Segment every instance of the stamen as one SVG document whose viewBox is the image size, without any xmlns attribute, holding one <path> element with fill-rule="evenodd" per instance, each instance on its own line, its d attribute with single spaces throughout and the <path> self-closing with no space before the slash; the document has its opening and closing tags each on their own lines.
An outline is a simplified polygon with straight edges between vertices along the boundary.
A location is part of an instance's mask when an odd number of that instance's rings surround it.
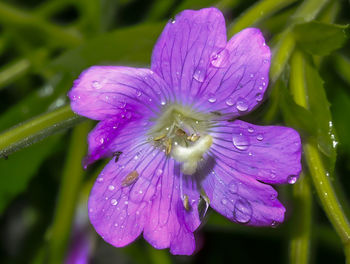
<svg viewBox="0 0 350 264">
<path fill-rule="evenodd" d="M 166 155 L 169 155 L 171 151 L 172 147 L 172 142 L 170 138 L 169 138 L 165 141 L 164 145 L 165 143 L 166 150 L 165 148 L 166 152 Z"/>
<path fill-rule="evenodd" d="M 192 135 L 187 137 L 187 140 L 189 140 L 193 142 L 197 141 L 200 137 L 200 136 L 196 134 L 192 134 Z"/>
<path fill-rule="evenodd" d="M 154 138 L 154 141 L 159 141 L 167 136 L 164 134 L 159 136 L 158 136 Z"/>
<path fill-rule="evenodd" d="M 139 173 L 135 170 L 131 172 L 123 179 L 121 186 L 124 187 L 130 186 L 132 184 L 137 181 L 138 177 L 139 177 Z"/>
<path fill-rule="evenodd" d="M 188 195 L 185 194 L 183 197 L 183 204 L 184 208 L 188 211 L 190 210 L 189 199 Z"/>
<path fill-rule="evenodd" d="M 175 132 L 175 135 L 181 137 L 187 136 L 186 132 L 183 130 L 179 128 L 179 130 L 178 128 Z"/>
</svg>

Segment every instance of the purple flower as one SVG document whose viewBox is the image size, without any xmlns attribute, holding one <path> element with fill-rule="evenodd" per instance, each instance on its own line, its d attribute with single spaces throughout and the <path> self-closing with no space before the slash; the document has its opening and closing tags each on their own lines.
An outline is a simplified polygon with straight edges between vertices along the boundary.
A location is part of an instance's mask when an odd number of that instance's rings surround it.
<svg viewBox="0 0 350 264">
<path fill-rule="evenodd" d="M 258 126 L 234 119 L 251 111 L 261 102 L 267 87 L 271 53 L 259 29 L 251 28 L 243 30 L 227 42 L 224 17 L 220 11 L 213 7 L 197 11 L 185 10 L 167 24 L 153 50 L 151 69 L 116 66 L 94 66 L 82 73 L 69 94 L 72 109 L 78 114 L 100 121 L 89 135 L 89 154 L 85 161 L 87 165 L 102 157 L 114 156 L 98 177 L 89 197 L 89 214 L 92 224 L 105 241 L 117 247 L 125 246 L 135 240 L 142 232 L 145 239 L 157 249 L 169 248 L 172 254 L 191 255 L 195 249 L 194 232 L 200 224 L 201 217 L 209 206 L 232 221 L 250 226 L 273 226 L 283 221 L 285 209 L 277 198 L 277 193 L 269 184 L 295 183 L 301 170 L 301 146 L 299 134 L 291 128 L 272 126 Z"/>
</svg>

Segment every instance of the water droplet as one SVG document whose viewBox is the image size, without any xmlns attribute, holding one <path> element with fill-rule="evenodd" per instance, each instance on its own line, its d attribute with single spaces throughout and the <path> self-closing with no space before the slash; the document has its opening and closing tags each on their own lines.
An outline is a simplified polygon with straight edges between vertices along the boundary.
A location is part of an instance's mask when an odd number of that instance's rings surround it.
<svg viewBox="0 0 350 264">
<path fill-rule="evenodd" d="M 249 126 L 248 131 L 249 133 L 253 133 L 254 132 L 254 128 L 250 127 Z"/>
<path fill-rule="evenodd" d="M 251 77 L 249 78 L 253 78 L 254 76 L 255 75 L 251 73 L 249 76 Z"/>
<path fill-rule="evenodd" d="M 119 109 L 120 108 L 122 109 L 126 107 L 126 101 L 121 101 L 119 105 Z"/>
<path fill-rule="evenodd" d="M 166 102 L 165 101 L 161 101 L 161 105 L 164 105 L 162 106 L 166 105 Z"/>
<path fill-rule="evenodd" d="M 263 94 L 261 93 L 257 93 L 256 96 L 256 101 L 260 102 L 261 101 L 263 100 Z"/>
<path fill-rule="evenodd" d="M 161 169 L 157 169 L 156 174 L 156 176 L 161 176 L 163 172 L 163 170 Z"/>
<path fill-rule="evenodd" d="M 234 209 L 233 215 L 237 222 L 242 223 L 248 223 L 251 219 L 253 211 L 251 205 L 247 200 L 243 199 L 238 199 L 235 204 Z"/>
<path fill-rule="evenodd" d="M 226 199 L 222 199 L 221 202 L 224 206 L 225 205 L 227 204 L 227 200 Z"/>
<path fill-rule="evenodd" d="M 263 62 L 265 64 L 266 64 L 270 61 L 268 59 L 264 59 Z"/>
<path fill-rule="evenodd" d="M 176 23 L 176 19 L 175 18 L 171 18 L 170 21 L 171 24 L 175 24 Z"/>
<path fill-rule="evenodd" d="M 101 181 L 102 183 L 104 179 L 101 177 L 97 179 L 97 182 L 101 183 Z"/>
<path fill-rule="evenodd" d="M 124 204 L 127 205 L 128 203 L 128 201 L 125 201 Z"/>
<path fill-rule="evenodd" d="M 118 223 L 115 223 L 114 226 L 117 227 L 118 227 Z"/>
<path fill-rule="evenodd" d="M 229 97 L 228 99 L 227 97 L 226 104 L 229 106 L 233 106 L 234 105 L 234 101 L 233 98 Z"/>
<path fill-rule="evenodd" d="M 229 57 L 229 53 L 227 49 L 223 49 L 218 53 L 213 54 L 211 57 L 211 62 L 212 66 L 216 67 L 217 68 L 223 67 L 227 65 L 228 63 Z"/>
<path fill-rule="evenodd" d="M 237 110 L 242 112 L 247 111 L 249 106 L 248 105 L 247 101 L 243 98 L 238 98 L 236 105 Z"/>
<path fill-rule="evenodd" d="M 262 88 L 264 87 L 260 86 L 257 88 L 262 91 L 264 89 Z"/>
<path fill-rule="evenodd" d="M 260 141 L 264 140 L 263 139 L 263 135 L 262 134 L 258 134 L 257 136 L 257 140 Z"/>
<path fill-rule="evenodd" d="M 193 77 L 196 81 L 201 82 L 203 82 L 205 77 L 205 71 L 202 69 L 196 69 L 193 75 Z"/>
<path fill-rule="evenodd" d="M 117 206 L 118 202 L 116 199 L 112 199 L 111 202 L 111 204 L 115 206 L 116 204 Z"/>
<path fill-rule="evenodd" d="M 96 89 L 99 89 L 103 86 L 99 83 L 101 82 L 95 81 L 92 82 L 92 87 Z"/>
<path fill-rule="evenodd" d="M 111 192 L 112 191 L 116 188 L 112 185 L 109 185 L 108 188 Z"/>
<path fill-rule="evenodd" d="M 294 175 L 290 175 L 289 177 L 288 175 L 287 182 L 290 184 L 295 184 L 297 180 L 297 177 Z"/>
<path fill-rule="evenodd" d="M 237 184 L 233 181 L 232 180 L 229 184 L 228 188 L 230 192 L 234 194 L 235 193 L 237 193 L 238 189 L 238 188 Z"/>
<path fill-rule="evenodd" d="M 277 228 L 275 227 L 279 226 L 280 222 L 273 220 L 271 223 L 271 227 L 273 228 Z"/>
<path fill-rule="evenodd" d="M 239 134 L 233 134 L 232 139 L 233 145 L 239 150 L 244 151 L 242 150 L 247 150 L 250 145 L 248 137 L 241 133 Z"/>
<path fill-rule="evenodd" d="M 139 98 L 142 94 L 143 93 L 139 90 L 138 91 L 137 89 L 136 94 Z"/>
<path fill-rule="evenodd" d="M 208 96 L 208 101 L 211 103 L 215 103 L 217 99 L 216 100 L 215 94 L 211 93 L 209 93 Z"/>
<path fill-rule="evenodd" d="M 100 138 L 100 140 L 99 140 L 102 145 L 104 142 L 104 138 Z"/>
</svg>

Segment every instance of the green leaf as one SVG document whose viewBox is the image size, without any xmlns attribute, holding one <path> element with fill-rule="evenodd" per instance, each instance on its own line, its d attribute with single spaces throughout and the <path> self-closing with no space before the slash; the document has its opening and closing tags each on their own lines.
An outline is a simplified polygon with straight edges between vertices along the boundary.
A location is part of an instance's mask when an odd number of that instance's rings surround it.
<svg viewBox="0 0 350 264">
<path fill-rule="evenodd" d="M 119 65 L 140 66 L 149 65 L 153 47 L 164 25 L 163 23 L 158 23 L 156 24 L 143 25 L 117 30 L 107 34 L 102 35 L 93 40 L 89 41 L 78 47 L 65 53 L 53 62 L 50 67 L 52 70 L 57 71 L 66 72 L 76 76 L 83 70 L 92 65 L 112 65 L 118 63 Z"/>
<path fill-rule="evenodd" d="M 334 128 L 331 114 L 330 109 L 330 104 L 327 98 L 324 87 L 324 83 L 315 67 L 314 67 L 309 60 L 305 60 L 304 70 L 305 72 L 305 82 L 307 89 L 308 103 L 309 109 L 317 125 L 317 135 L 318 147 L 321 152 L 330 158 L 332 167 L 334 165 L 336 157 L 336 144 L 335 132 Z"/>
<path fill-rule="evenodd" d="M 28 148 L 14 154 L 10 156 L 8 160 L 0 159 L 0 169 L 2 176 L 0 179 L 0 215 L 9 203 L 19 194 L 25 190 L 29 182 L 36 174 L 41 164 L 49 154 L 53 152 L 62 134 L 48 138 L 37 144 L 33 145 Z"/>
<path fill-rule="evenodd" d="M 350 30 L 349 25 L 344 25 L 330 24 L 319 22 L 314 21 L 306 23 L 297 25 L 294 29 L 294 35 L 297 42 L 300 47 L 307 52 L 313 55 L 320 55 L 322 56 L 327 55 L 343 46 L 349 38 Z"/>
</svg>

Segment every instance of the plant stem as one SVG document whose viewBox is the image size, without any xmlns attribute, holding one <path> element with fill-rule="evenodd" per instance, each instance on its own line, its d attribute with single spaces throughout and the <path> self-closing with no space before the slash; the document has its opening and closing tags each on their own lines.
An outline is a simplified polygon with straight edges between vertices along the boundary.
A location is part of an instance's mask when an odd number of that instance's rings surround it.
<svg viewBox="0 0 350 264">
<path fill-rule="evenodd" d="M 302 174 L 299 180 L 293 187 L 293 197 L 296 202 L 296 208 L 293 227 L 295 227 L 291 235 L 290 250 L 290 264 L 307 264 L 309 260 L 310 245 L 311 233 L 312 209 L 312 198 L 310 185 L 307 178 L 305 177 L 306 175 Z"/>
<path fill-rule="evenodd" d="M 318 196 L 325 211 L 330 221 L 343 242 L 347 263 L 350 263 L 349 242 L 350 244 L 350 225 L 338 200 L 334 189 L 330 181 L 330 179 L 321 159 L 316 143 L 309 138 L 308 141 L 303 143 L 304 154 L 309 168 L 310 174 Z M 295 51 L 291 60 L 291 78 L 290 87 L 295 99 L 296 103 L 303 107 L 308 108 L 307 97 L 308 99 L 304 73 L 304 58 L 302 53 L 298 51 Z"/>
<path fill-rule="evenodd" d="M 72 112 L 69 105 L 57 109 L 51 112 L 46 113 L 34 118 L 8 130 L 0 134 L 0 156 L 5 157 L 14 152 L 20 149 L 28 146 L 36 142 L 41 140 L 50 135 L 56 133 L 61 130 L 72 126 L 84 120 L 84 118 L 77 115 Z"/>
<path fill-rule="evenodd" d="M 91 127 L 91 122 L 84 122 L 84 123 L 77 125 L 74 129 L 72 133 L 70 144 L 66 161 L 63 171 L 62 179 L 58 197 L 57 205 L 54 220 L 49 235 L 49 263 L 54 264 L 64 263 L 65 254 L 71 231 L 74 214 L 79 195 L 79 192 L 84 174 L 81 163 L 81 161 L 86 154 L 87 146 L 86 137 Z"/>
</svg>

